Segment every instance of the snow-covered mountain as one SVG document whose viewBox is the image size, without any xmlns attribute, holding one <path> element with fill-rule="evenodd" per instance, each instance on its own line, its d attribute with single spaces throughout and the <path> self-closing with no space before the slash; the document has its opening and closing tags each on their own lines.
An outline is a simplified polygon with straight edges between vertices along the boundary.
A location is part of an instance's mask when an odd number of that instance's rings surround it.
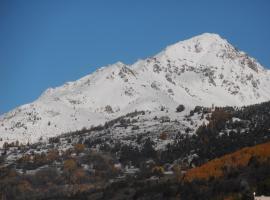
<svg viewBox="0 0 270 200">
<path fill-rule="evenodd" d="M 35 142 L 41 137 L 46 138 L 68 132 L 100 124 L 117 117 L 136 110 L 147 110 L 158 114 L 162 107 L 174 116 L 176 107 L 182 103 L 187 109 L 177 115 L 182 116 L 196 105 L 207 106 L 223 106 L 227 105 L 234 106 L 239 106 L 257 103 L 270 100 L 270 71 L 262 67 L 255 59 L 250 57 L 245 53 L 236 49 L 224 39 L 216 34 L 205 33 L 187 40 L 179 42 L 168 47 L 157 55 L 137 62 L 131 65 L 126 65 L 120 62 L 100 68 L 93 73 L 73 82 L 69 82 L 60 87 L 47 89 L 36 101 L 19 107 L 5 114 L 0 117 L 0 143 L 16 141 L 25 142 Z"/>
</svg>

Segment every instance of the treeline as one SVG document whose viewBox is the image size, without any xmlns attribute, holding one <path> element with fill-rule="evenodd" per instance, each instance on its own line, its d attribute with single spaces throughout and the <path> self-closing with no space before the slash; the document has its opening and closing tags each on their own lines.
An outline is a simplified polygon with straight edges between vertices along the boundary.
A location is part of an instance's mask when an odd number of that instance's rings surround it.
<svg viewBox="0 0 270 200">
<path fill-rule="evenodd" d="M 178 159 L 183 160 L 189 160 L 189 164 L 197 166 L 202 164 L 210 160 L 235 151 L 242 148 L 270 141 L 270 107 L 269 103 L 264 103 L 258 105 L 246 107 L 240 109 L 236 109 L 231 107 L 220 108 L 216 108 L 208 119 L 210 124 L 204 124 L 197 129 L 196 133 L 192 135 L 188 134 L 179 134 L 174 143 L 167 145 L 166 150 L 161 153 L 161 160 L 164 162 L 172 162 Z"/>
</svg>

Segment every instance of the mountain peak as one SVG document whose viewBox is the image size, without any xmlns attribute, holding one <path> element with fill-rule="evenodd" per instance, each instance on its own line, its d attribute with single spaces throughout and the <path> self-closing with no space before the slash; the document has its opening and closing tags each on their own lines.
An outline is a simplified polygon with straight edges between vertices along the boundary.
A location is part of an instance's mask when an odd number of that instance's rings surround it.
<svg viewBox="0 0 270 200">
<path fill-rule="evenodd" d="M 219 41 L 217 40 L 224 41 L 224 40 L 219 34 L 215 33 L 202 33 L 202 34 L 195 36 L 191 38 L 191 39 L 195 40 L 193 39 L 202 40 L 214 40 Z"/>
<path fill-rule="evenodd" d="M 193 37 L 187 40 L 183 41 L 183 43 L 194 43 L 194 45 L 200 45 L 206 47 L 212 47 L 216 46 L 220 48 L 223 48 L 227 46 L 232 46 L 227 40 L 223 38 L 219 35 L 214 33 L 203 33 L 203 34 Z"/>
<path fill-rule="evenodd" d="M 154 57 L 163 62 L 169 61 L 173 62 L 177 62 L 181 61 L 193 63 L 197 65 L 211 66 L 222 67 L 222 69 L 224 65 L 232 66 L 232 62 L 235 67 L 240 67 L 245 68 L 246 66 L 252 69 L 257 72 L 263 70 L 263 67 L 254 59 L 250 57 L 245 53 L 238 50 L 225 39 L 223 39 L 220 35 L 213 33 L 203 33 L 203 34 L 196 36 L 186 40 L 181 41 L 167 47 L 161 52 Z"/>
<path fill-rule="evenodd" d="M 169 46 L 165 50 L 153 57 L 138 61 L 132 65 L 127 65 L 121 62 L 117 62 L 100 68 L 94 72 L 76 81 L 67 83 L 62 86 L 48 90 L 38 99 L 27 106 L 22 106 L 0 117 L 0 130 L 3 138 L 8 138 L 0 142 L 0 146 L 4 141 L 16 141 L 19 137 L 21 141 L 27 142 L 29 134 L 29 140 L 37 141 L 40 136 L 49 137 L 95 125 L 101 124 L 107 121 L 136 110 L 148 110 L 158 115 L 163 115 L 160 110 L 165 107 L 169 114 L 174 115 L 176 106 L 181 104 L 186 107 L 185 112 L 187 113 L 197 105 L 209 107 L 213 104 L 217 106 L 240 106 L 267 101 L 270 97 L 270 79 L 268 70 L 263 71 L 260 64 L 243 52 L 237 50 L 224 39 L 217 34 L 209 33 L 205 33 Z"/>
<path fill-rule="evenodd" d="M 112 65 L 116 65 L 114 66 L 119 67 L 121 68 L 126 66 L 126 64 L 122 63 L 124 62 L 118 61 Z"/>
<path fill-rule="evenodd" d="M 198 35 L 188 39 L 181 41 L 175 44 L 186 44 L 186 45 L 190 44 L 195 44 L 200 43 L 206 46 L 209 46 L 214 44 L 223 45 L 230 45 L 228 41 L 220 36 L 219 34 L 213 33 L 205 33 Z"/>
<path fill-rule="evenodd" d="M 214 33 L 203 33 L 203 34 L 196 36 L 186 40 L 180 41 L 174 44 L 167 47 L 161 54 L 165 52 L 168 55 L 178 53 L 181 57 L 181 55 L 185 56 L 186 53 L 190 54 L 194 53 L 196 54 L 201 53 L 205 53 L 209 52 L 216 53 L 221 50 L 225 50 L 229 48 L 233 49 L 235 48 L 219 35 Z"/>
</svg>

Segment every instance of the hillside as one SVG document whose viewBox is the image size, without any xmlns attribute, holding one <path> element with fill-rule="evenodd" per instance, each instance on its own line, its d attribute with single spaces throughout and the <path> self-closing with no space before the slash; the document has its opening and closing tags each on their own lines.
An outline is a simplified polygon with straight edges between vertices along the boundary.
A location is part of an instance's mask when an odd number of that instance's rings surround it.
<svg viewBox="0 0 270 200">
<path fill-rule="evenodd" d="M 191 169 L 185 174 L 184 180 L 189 181 L 191 181 L 197 179 L 208 180 L 211 178 L 219 178 L 223 176 L 226 174 L 226 170 L 230 170 L 232 171 L 241 168 L 247 167 L 247 165 L 255 159 L 259 163 L 263 163 L 269 161 L 270 155 L 270 142 L 258 145 L 257 145 L 253 147 L 247 147 L 231 154 L 228 154 L 220 158 L 218 158 L 208 162 L 205 164 L 199 167 Z"/>
<path fill-rule="evenodd" d="M 184 117 L 186 125 L 185 129 L 179 121 L 166 118 L 152 118 L 150 112 L 140 111 L 130 113 L 108 122 L 104 125 L 69 133 L 52 138 L 47 142 L 38 141 L 38 143 L 23 145 L 18 143 L 5 143 L 0 152 L 0 195 L 8 199 L 138 199 L 150 199 L 154 197 L 158 199 L 177 199 L 181 197 L 185 199 L 226 199 L 249 199 L 254 191 L 261 195 L 269 195 L 269 155 L 270 127 L 269 120 L 270 102 L 263 103 L 239 108 L 229 107 L 219 107 L 213 108 L 197 107 Z M 192 134 L 189 125 L 196 124 L 196 120 L 204 121 Z M 164 115 L 169 113 L 162 111 Z"/>
</svg>

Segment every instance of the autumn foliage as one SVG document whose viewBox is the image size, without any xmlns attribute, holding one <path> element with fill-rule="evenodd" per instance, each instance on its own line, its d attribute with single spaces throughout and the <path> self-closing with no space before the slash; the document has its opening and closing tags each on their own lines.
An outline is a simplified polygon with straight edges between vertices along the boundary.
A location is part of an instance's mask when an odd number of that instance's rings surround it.
<svg viewBox="0 0 270 200">
<path fill-rule="evenodd" d="M 82 153 L 85 149 L 85 148 L 84 144 L 76 144 L 74 147 L 75 150 L 77 154 Z"/>
<path fill-rule="evenodd" d="M 162 132 L 159 137 L 161 140 L 166 140 L 168 136 L 167 133 L 163 132 Z"/>
<path fill-rule="evenodd" d="M 160 176 L 164 174 L 164 168 L 161 166 L 156 166 L 152 168 L 152 173 L 156 175 Z"/>
<path fill-rule="evenodd" d="M 67 159 L 69 160 L 65 160 L 64 163 L 64 171 L 68 172 L 72 172 L 76 170 L 77 168 L 77 164 L 75 160 L 73 159 Z"/>
<path fill-rule="evenodd" d="M 235 152 L 231 154 L 226 155 L 220 158 L 215 159 L 199 167 L 198 167 L 188 170 L 183 180 L 190 181 L 197 179 L 209 180 L 211 177 L 215 178 L 222 177 L 224 174 L 225 170 L 231 169 L 235 169 L 240 167 L 244 167 L 248 165 L 248 164 L 252 158 L 256 158 L 260 163 L 267 161 L 270 157 L 270 142 L 262 144 L 252 147 L 248 147 Z"/>
</svg>

